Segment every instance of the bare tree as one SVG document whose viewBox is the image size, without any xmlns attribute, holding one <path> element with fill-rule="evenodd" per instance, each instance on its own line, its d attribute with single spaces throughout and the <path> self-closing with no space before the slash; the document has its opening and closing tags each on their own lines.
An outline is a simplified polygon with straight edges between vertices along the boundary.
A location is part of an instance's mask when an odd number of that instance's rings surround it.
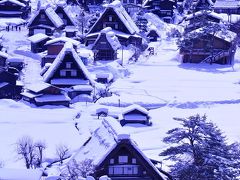
<svg viewBox="0 0 240 180">
<path fill-rule="evenodd" d="M 62 176 L 67 179 L 77 179 L 81 177 L 83 177 L 85 178 L 90 175 L 94 173 L 95 167 L 92 159 L 87 159 L 83 161 L 79 162 L 77 162 L 74 158 L 67 166 L 67 170 L 66 168 L 64 172 L 62 172 Z"/>
<path fill-rule="evenodd" d="M 46 148 L 46 143 L 43 141 L 37 141 L 34 145 L 36 153 L 35 165 L 36 167 L 40 167 L 42 163 L 43 157 L 43 152 Z"/>
<path fill-rule="evenodd" d="M 15 144 L 17 145 L 16 149 L 17 153 L 20 157 L 20 159 L 24 159 L 25 163 L 27 169 L 33 168 L 33 161 L 35 156 L 34 149 L 34 144 L 32 139 L 28 136 L 23 136 L 22 138 L 18 139 L 17 143 Z"/>
<path fill-rule="evenodd" d="M 70 157 L 69 151 L 70 151 L 68 147 L 65 145 L 60 144 L 60 146 L 59 144 L 56 148 L 56 154 L 58 157 L 60 161 L 60 164 L 62 164 L 64 159 L 68 158 L 69 157 Z"/>
</svg>

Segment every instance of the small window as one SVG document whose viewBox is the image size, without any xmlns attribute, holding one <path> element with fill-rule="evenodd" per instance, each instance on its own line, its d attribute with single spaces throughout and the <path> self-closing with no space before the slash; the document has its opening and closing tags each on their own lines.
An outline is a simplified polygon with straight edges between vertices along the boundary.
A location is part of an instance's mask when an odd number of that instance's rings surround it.
<svg viewBox="0 0 240 180">
<path fill-rule="evenodd" d="M 104 41 L 101 41 L 103 42 L 100 42 L 100 44 L 105 44 L 103 45 L 108 44 Z"/>
<path fill-rule="evenodd" d="M 115 24 L 115 29 L 118 29 L 118 24 Z"/>
<path fill-rule="evenodd" d="M 111 16 L 109 16 L 109 22 L 112 22 L 113 21 L 113 17 Z"/>
<path fill-rule="evenodd" d="M 65 70 L 61 70 L 60 72 L 60 76 L 63 77 L 67 76 L 66 75 L 66 71 Z"/>
<path fill-rule="evenodd" d="M 72 70 L 71 72 L 71 76 L 72 76 L 76 77 L 77 75 L 77 71 L 76 70 Z"/>
<path fill-rule="evenodd" d="M 114 164 L 114 159 L 110 159 L 110 164 Z"/>
<path fill-rule="evenodd" d="M 119 158 L 118 159 L 120 164 L 124 163 L 128 163 L 128 156 L 119 156 Z"/>
<path fill-rule="evenodd" d="M 132 164 L 136 164 L 136 158 L 132 158 Z"/>
<path fill-rule="evenodd" d="M 41 14 L 40 17 L 41 19 L 45 19 L 45 14 Z"/>
<path fill-rule="evenodd" d="M 71 64 L 73 63 L 70 62 L 66 62 L 66 68 L 70 69 L 71 68 Z"/>
</svg>

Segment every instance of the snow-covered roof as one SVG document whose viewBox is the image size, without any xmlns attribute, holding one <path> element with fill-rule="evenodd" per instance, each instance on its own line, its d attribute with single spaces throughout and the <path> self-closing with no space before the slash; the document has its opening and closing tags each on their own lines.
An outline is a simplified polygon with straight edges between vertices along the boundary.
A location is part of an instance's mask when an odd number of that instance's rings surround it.
<svg viewBox="0 0 240 180">
<path fill-rule="evenodd" d="M 38 83 L 31 84 L 26 87 L 27 89 L 36 93 L 37 93 L 53 85 L 44 82 L 40 82 Z"/>
<path fill-rule="evenodd" d="M 123 139 L 124 135 L 122 128 L 118 121 L 115 119 L 110 117 L 106 117 L 102 122 L 101 126 L 92 133 L 91 139 L 86 145 L 81 147 L 78 151 L 72 158 L 75 159 L 80 162 L 86 159 L 91 159 L 93 160 L 93 164 L 98 165 L 102 162 L 105 158 L 116 146 L 118 141 L 118 137 Z M 129 138 L 129 134 L 126 133 L 125 138 Z"/>
<path fill-rule="evenodd" d="M 35 98 L 44 94 L 37 94 L 27 91 L 25 91 L 21 93 L 21 95 L 32 99 L 33 98 Z"/>
<path fill-rule="evenodd" d="M 121 45 L 119 41 L 114 32 L 113 32 L 111 27 L 107 27 L 105 28 L 104 28 L 98 36 L 98 37 L 95 41 L 94 45 L 93 44 L 93 48 L 96 43 L 97 43 L 101 36 L 102 35 L 106 35 L 106 38 L 109 43 L 113 49 L 114 50 L 116 50 L 120 48 L 121 46 Z"/>
<path fill-rule="evenodd" d="M 48 95 L 43 95 L 35 98 L 35 101 L 38 102 L 54 102 L 69 101 L 71 100 L 68 96 L 64 94 L 58 95 L 54 95 L 46 94 Z"/>
<path fill-rule="evenodd" d="M 70 19 L 71 23 L 75 26 L 76 24 L 72 17 L 71 15 L 70 17 L 70 12 L 68 8 L 67 7 L 66 1 L 58 1 L 57 6 L 55 10 L 56 12 L 57 8 L 62 8 L 67 17 Z"/>
<path fill-rule="evenodd" d="M 138 147 L 136 143 L 132 140 L 129 133 L 126 133 L 122 126 L 121 126 L 117 120 L 111 117 L 106 117 L 102 122 L 102 123 L 99 128 L 96 129 L 91 136 L 87 143 L 86 143 L 78 150 L 76 154 L 71 157 L 71 158 L 76 160 L 78 162 L 84 161 L 86 159 L 91 159 L 93 160 L 93 164 L 97 166 L 101 164 L 111 152 L 121 141 L 122 140 L 129 140 L 129 142 L 134 149 L 139 153 L 150 166 L 161 176 L 160 172 L 157 169 L 150 160 L 146 156 Z"/>
<path fill-rule="evenodd" d="M 20 6 L 25 7 L 26 5 L 22 3 L 17 0 L 1 0 L 0 3 L 1 4 L 6 2 L 10 2 L 14 4 L 16 4 Z"/>
<path fill-rule="evenodd" d="M 28 40 L 32 42 L 33 43 L 37 43 L 42 41 L 50 37 L 45 34 L 42 33 L 38 33 L 32 36 L 28 37 Z"/>
<path fill-rule="evenodd" d="M 78 55 L 73 47 L 73 44 L 70 42 L 66 42 L 64 45 L 63 49 L 60 52 L 56 58 L 53 62 L 49 69 L 47 71 L 43 76 L 44 81 L 47 82 L 51 79 L 55 72 L 58 68 L 62 62 L 65 56 L 66 52 L 70 52 L 71 53 L 73 57 L 73 61 L 75 61 L 86 77 L 90 82 L 93 86 L 94 82 L 89 72 L 86 68 L 82 61 Z M 71 81 L 71 79 L 69 79 L 67 80 Z M 77 80 L 82 80 L 80 79 L 79 79 Z M 77 85 L 76 83 L 75 85 Z"/>
<path fill-rule="evenodd" d="M 132 104 L 134 105 L 131 105 L 123 109 L 122 113 L 123 115 L 128 113 L 134 110 L 137 110 L 147 115 L 149 113 L 148 110 L 147 110 L 143 107 L 137 104 Z"/>
<path fill-rule="evenodd" d="M 71 42 L 74 46 L 78 46 L 80 43 L 80 42 L 70 38 L 66 37 L 62 36 L 64 37 L 61 37 L 55 38 L 46 42 L 45 45 L 53 44 L 58 42 L 62 42 L 66 43 L 67 42 Z"/>
<path fill-rule="evenodd" d="M 96 78 L 105 78 L 109 81 L 111 81 L 113 78 L 113 74 L 111 73 L 97 73 L 96 76 Z"/>
<path fill-rule="evenodd" d="M 8 54 L 2 51 L 0 51 L 0 56 L 6 58 L 10 57 L 9 56 Z"/>
<path fill-rule="evenodd" d="M 64 25 L 63 21 L 62 20 L 55 12 L 51 6 L 44 7 L 44 6 L 42 7 L 30 18 L 28 22 L 28 26 L 31 26 L 32 23 L 39 14 L 40 12 L 44 11 L 45 13 L 53 24 L 54 24 L 55 27 L 58 28 L 62 26 L 63 25 Z"/>
<path fill-rule="evenodd" d="M 21 57 L 16 56 L 14 57 L 9 57 L 7 58 L 7 62 L 16 62 L 23 63 L 24 61 L 25 60 Z"/>
<path fill-rule="evenodd" d="M 12 169 L 4 168 L 0 168 L 0 179 L 7 180 L 40 180 L 40 179 L 42 176 L 43 172 L 41 170 L 37 169 Z"/>
<path fill-rule="evenodd" d="M 189 20 L 195 17 L 201 16 L 202 15 L 206 15 L 216 18 L 220 20 L 222 20 L 222 16 L 219 14 L 212 11 L 204 11 L 206 12 L 202 11 L 198 11 L 193 14 L 190 14 L 186 16 L 186 20 Z"/>
<path fill-rule="evenodd" d="M 2 88 L 9 84 L 8 82 L 0 82 L 0 88 Z"/>
<path fill-rule="evenodd" d="M 221 31 L 216 31 L 218 32 L 214 33 L 214 36 L 224 40 L 228 42 L 232 42 L 233 41 L 237 38 L 237 34 L 229 30 L 224 30 L 226 31 L 219 30 Z M 190 32 L 191 33 L 199 33 L 203 32 L 203 28 L 199 28 L 197 29 Z"/>
<path fill-rule="evenodd" d="M 209 4 L 209 5 L 213 5 L 215 4 L 211 1 L 213 0 L 206 0 Z M 202 0 L 197 0 L 196 4 L 201 3 Z M 204 0 L 204 1 L 205 1 L 205 0 Z"/>
<path fill-rule="evenodd" d="M 116 0 L 114 1 L 108 5 L 107 6 L 103 13 L 102 14 L 95 23 L 92 27 L 89 32 L 91 32 L 91 31 L 101 18 L 108 10 L 109 8 L 113 9 L 113 10 L 117 15 L 122 22 L 126 27 L 130 33 L 130 34 L 139 33 L 140 30 L 139 29 L 136 25 L 133 20 L 129 15 L 119 0 Z"/>
<path fill-rule="evenodd" d="M 226 0 L 228 1 L 222 0 L 217 0 L 213 6 L 214 9 L 218 9 L 219 8 L 223 9 L 234 8 L 239 8 L 240 4 L 240 1 L 232 0 Z"/>
<path fill-rule="evenodd" d="M 78 91 L 93 91 L 93 87 L 91 85 L 87 85 L 85 84 L 83 85 L 77 85 L 72 87 L 73 90 Z"/>
</svg>

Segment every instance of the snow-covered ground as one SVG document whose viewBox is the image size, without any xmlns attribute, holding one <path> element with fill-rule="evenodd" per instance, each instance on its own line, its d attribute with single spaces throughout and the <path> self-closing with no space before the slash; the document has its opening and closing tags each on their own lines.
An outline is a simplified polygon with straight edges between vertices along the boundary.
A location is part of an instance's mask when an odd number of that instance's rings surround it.
<svg viewBox="0 0 240 180">
<path fill-rule="evenodd" d="M 116 112 L 121 112 L 121 108 L 118 107 L 120 101 L 120 106 L 125 106 L 132 103 L 139 103 L 151 109 L 150 114 L 153 126 L 133 125 L 127 125 L 123 128 L 130 133 L 132 137 L 147 155 L 154 158 L 159 158 L 158 155 L 166 145 L 162 143 L 162 138 L 166 135 L 166 131 L 179 125 L 171 118 L 176 117 L 187 117 L 196 113 L 207 114 L 209 120 L 211 120 L 221 128 L 228 138 L 229 142 L 236 141 L 240 139 L 239 123 L 238 118 L 240 115 L 240 86 L 239 82 L 240 78 L 240 50 L 238 49 L 235 57 L 236 61 L 235 66 L 208 65 L 200 64 L 186 64 L 182 65 L 179 60 L 178 51 L 174 40 L 170 41 L 162 40 L 161 42 L 149 44 L 155 48 L 155 55 L 151 56 L 146 56 L 148 51 L 144 52 L 138 62 L 130 64 L 124 64 L 125 77 L 122 76 L 113 83 L 110 89 L 113 93 L 112 97 L 101 99 L 95 104 L 76 103 L 69 108 L 64 107 L 46 106 L 38 108 L 34 107 L 22 102 L 15 102 L 11 100 L 0 100 L 0 140 L 1 144 L 0 153 L 0 161 L 4 161 L 5 167 L 15 167 L 24 168 L 23 161 L 18 160 L 15 151 L 15 142 L 24 135 L 28 135 L 35 140 L 44 140 L 48 146 L 44 157 L 49 157 L 54 158 L 55 146 L 61 143 L 68 145 L 72 151 L 78 149 L 88 136 L 90 131 L 92 131 L 100 124 L 100 120 L 95 116 L 91 116 L 101 104 Z M 40 69 L 39 59 L 24 51 L 29 44 L 26 39 L 26 30 L 23 29 L 21 33 L 16 31 L 2 32 L 6 38 L 5 44 L 9 47 L 8 51 L 13 55 L 20 52 L 24 58 L 27 65 L 24 71 L 24 81 L 25 85 L 42 80 L 39 75 Z M 82 114 L 80 118 L 74 119 L 78 112 Z M 76 120 L 78 123 L 79 133 L 75 127 Z M 94 67 L 91 67 L 91 71 L 94 71 Z"/>
</svg>

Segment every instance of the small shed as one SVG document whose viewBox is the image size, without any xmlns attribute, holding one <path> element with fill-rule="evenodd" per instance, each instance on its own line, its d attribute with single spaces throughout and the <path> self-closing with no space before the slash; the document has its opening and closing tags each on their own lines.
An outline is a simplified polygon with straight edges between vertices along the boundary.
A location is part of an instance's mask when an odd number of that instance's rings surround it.
<svg viewBox="0 0 240 180">
<path fill-rule="evenodd" d="M 113 82 L 113 77 L 112 73 L 97 73 L 96 76 L 96 81 L 103 84 L 107 84 Z"/>
<path fill-rule="evenodd" d="M 44 47 L 44 44 L 51 39 L 50 37 L 45 34 L 41 33 L 38 33 L 34 35 L 29 37 L 28 39 L 31 43 L 31 50 L 33 53 L 37 53 L 45 51 L 47 49 L 45 45 Z"/>
<path fill-rule="evenodd" d="M 150 42 L 155 42 L 161 39 L 161 36 L 156 29 L 151 29 L 147 34 L 147 38 L 148 38 Z"/>
<path fill-rule="evenodd" d="M 70 98 L 68 97 L 64 91 L 59 88 L 47 83 L 41 82 L 39 83 L 35 83 L 27 87 L 25 91 L 22 93 L 21 94 L 24 100 L 34 104 L 37 106 L 50 105 L 61 105 L 69 107 L 70 102 Z"/>
<path fill-rule="evenodd" d="M 120 123 L 123 127 L 125 124 L 132 123 L 139 123 L 147 125 L 151 125 L 150 118 L 148 110 L 147 110 L 143 107 L 139 105 L 135 104 L 133 104 L 123 109 L 122 113 L 119 118 Z"/>
</svg>

